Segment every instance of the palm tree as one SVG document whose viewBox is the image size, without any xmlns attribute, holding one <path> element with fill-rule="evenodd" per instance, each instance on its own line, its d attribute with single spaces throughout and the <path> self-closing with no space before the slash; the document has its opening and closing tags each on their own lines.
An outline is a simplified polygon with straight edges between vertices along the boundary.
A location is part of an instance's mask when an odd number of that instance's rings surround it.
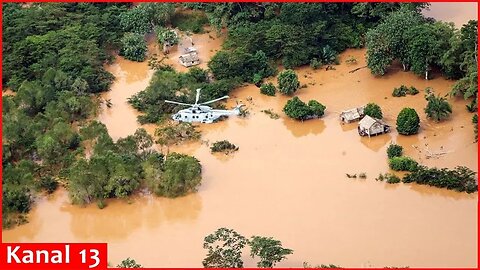
<svg viewBox="0 0 480 270">
<path fill-rule="evenodd" d="M 446 100 L 444 97 L 436 96 L 434 94 L 430 94 L 426 98 L 428 102 L 426 108 L 425 107 L 425 112 L 428 118 L 430 118 L 438 122 L 442 120 L 447 119 L 452 112 L 452 110 L 451 106 Z"/>
</svg>

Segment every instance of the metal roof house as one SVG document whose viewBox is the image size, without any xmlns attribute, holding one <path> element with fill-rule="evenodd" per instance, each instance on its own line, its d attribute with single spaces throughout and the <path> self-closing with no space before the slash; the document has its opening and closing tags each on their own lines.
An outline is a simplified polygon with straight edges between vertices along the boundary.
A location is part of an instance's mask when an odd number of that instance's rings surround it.
<svg viewBox="0 0 480 270">
<path fill-rule="evenodd" d="M 342 111 L 340 114 L 340 120 L 346 123 L 349 123 L 360 120 L 361 119 L 365 116 L 364 112 L 365 106 L 361 106 L 361 107 L 349 109 L 349 110 Z"/>
<path fill-rule="evenodd" d="M 358 127 L 358 131 L 359 135 L 364 136 L 372 136 L 381 134 L 386 133 L 390 131 L 390 126 L 381 120 L 366 115 L 362 120 L 360 120 Z"/>
<path fill-rule="evenodd" d="M 194 66 L 200 64 L 200 60 L 196 51 L 196 50 L 180 56 L 179 55 L 179 60 L 180 64 L 186 67 L 189 67 Z"/>
</svg>

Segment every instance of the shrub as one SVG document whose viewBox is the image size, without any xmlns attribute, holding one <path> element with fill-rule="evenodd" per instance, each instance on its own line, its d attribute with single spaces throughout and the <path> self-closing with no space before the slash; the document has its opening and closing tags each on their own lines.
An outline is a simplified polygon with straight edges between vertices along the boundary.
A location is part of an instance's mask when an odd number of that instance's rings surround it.
<svg viewBox="0 0 480 270">
<path fill-rule="evenodd" d="M 416 111 L 412 108 L 404 108 L 399 114 L 397 118 L 396 125 L 397 123 L 397 130 L 400 134 L 405 135 L 412 135 L 418 133 L 418 132 L 420 125 L 420 120 L 418 115 Z"/>
<path fill-rule="evenodd" d="M 403 148 L 402 146 L 395 144 L 390 144 L 388 148 L 387 149 L 387 155 L 389 159 L 396 157 L 398 157 L 402 156 Z"/>
<path fill-rule="evenodd" d="M 46 177 L 41 177 L 38 183 L 37 184 L 39 189 L 45 190 L 46 192 L 50 194 L 54 192 L 57 188 L 58 187 L 58 183 L 54 178 L 49 176 L 44 176 Z"/>
<path fill-rule="evenodd" d="M 418 166 L 418 162 L 409 157 L 394 157 L 390 159 L 389 160 L 389 165 L 392 170 L 397 171 L 408 171 L 412 172 L 416 170 Z"/>
<path fill-rule="evenodd" d="M 315 70 L 319 68 L 323 65 L 322 61 L 317 58 L 313 58 L 310 62 L 310 67 Z"/>
<path fill-rule="evenodd" d="M 195 140 L 200 138 L 200 132 L 196 130 L 194 126 L 190 123 L 182 122 L 181 123 L 169 125 L 165 127 L 155 129 L 155 134 L 158 138 L 157 137 L 156 143 L 163 145 L 169 145 L 183 141 L 191 140 Z"/>
<path fill-rule="evenodd" d="M 407 94 L 411 95 L 415 95 L 419 93 L 419 90 L 413 86 L 412 85 L 409 89 L 408 87 Z"/>
<path fill-rule="evenodd" d="M 233 144 L 226 140 L 224 140 L 220 141 L 214 142 L 212 146 L 210 148 L 212 153 L 213 152 L 225 152 L 227 153 L 233 151 L 237 151 L 239 148 Z"/>
<path fill-rule="evenodd" d="M 312 113 L 317 117 L 319 117 L 323 116 L 326 108 L 327 107 L 315 100 L 310 100 L 308 103 L 309 108 L 310 108 Z"/>
<path fill-rule="evenodd" d="M 428 168 L 423 166 L 419 166 L 415 171 L 411 173 L 406 175 L 403 179 L 403 183 L 408 183 L 415 182 L 419 184 L 423 184 L 437 187 L 451 189 L 456 190 L 460 192 L 464 192 L 471 193 L 476 192 L 478 188 L 475 175 L 477 174 L 468 168 L 463 166 L 459 166 L 452 170 L 446 169 Z"/>
<path fill-rule="evenodd" d="M 273 84 L 274 83 L 269 83 L 265 84 L 261 84 L 263 85 L 260 87 L 260 93 L 269 96 L 275 96 L 276 88 Z"/>
<path fill-rule="evenodd" d="M 381 109 L 380 106 L 374 103 L 368 103 L 365 108 L 364 111 L 365 115 L 368 115 L 374 118 L 381 119 L 383 118 L 383 114 Z"/>
<path fill-rule="evenodd" d="M 286 95 L 290 95 L 292 94 L 299 89 L 300 85 L 297 74 L 292 70 L 291 69 L 287 69 L 281 72 L 280 72 L 277 78 L 278 82 L 279 92 L 280 92 Z"/>
<path fill-rule="evenodd" d="M 159 196 L 174 197 L 182 196 L 190 192 L 195 191 L 201 182 L 201 166 L 198 160 L 193 157 L 176 153 L 171 153 L 166 157 L 163 168 L 163 172 L 161 175 L 161 180 L 156 191 Z"/>
<path fill-rule="evenodd" d="M 400 87 L 396 88 L 395 87 L 392 93 L 392 96 L 397 97 L 401 97 L 406 96 L 408 89 L 405 85 L 401 85 Z"/>
<path fill-rule="evenodd" d="M 442 120 L 447 119 L 452 112 L 452 110 L 451 105 L 447 102 L 445 98 L 431 94 L 426 97 L 428 102 L 426 108 L 425 107 L 425 112 L 428 118 L 430 118 L 438 122 Z"/>
<path fill-rule="evenodd" d="M 401 182 L 401 179 L 397 176 L 393 174 L 386 174 L 385 178 L 387 183 L 392 184 Z"/>
</svg>

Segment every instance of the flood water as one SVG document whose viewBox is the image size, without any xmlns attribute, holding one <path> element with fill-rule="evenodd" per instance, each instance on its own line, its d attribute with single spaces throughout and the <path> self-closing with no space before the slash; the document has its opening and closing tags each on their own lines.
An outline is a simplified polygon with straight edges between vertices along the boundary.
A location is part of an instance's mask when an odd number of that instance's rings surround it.
<svg viewBox="0 0 480 270">
<path fill-rule="evenodd" d="M 128 256 L 147 267 L 200 267 L 205 254 L 202 246 L 204 237 L 219 227 L 229 227 L 248 237 L 255 235 L 271 236 L 282 241 L 283 245 L 295 251 L 279 267 L 301 267 L 304 261 L 314 264 L 334 264 L 346 267 L 373 267 L 396 266 L 425 267 L 475 267 L 477 263 L 477 217 L 478 195 L 461 193 L 413 184 L 390 184 L 374 181 L 378 174 L 388 172 L 386 149 L 391 141 L 401 144 L 407 155 L 428 166 L 449 167 L 464 165 L 477 171 L 477 144 L 473 143 L 472 115 L 465 110 L 466 101 L 455 98 L 448 99 L 454 108 L 450 120 L 437 124 L 426 119 L 423 110 L 426 104 L 422 90 L 430 86 L 439 94 L 447 93 L 454 82 L 437 77 L 427 82 L 394 66 L 385 77 L 374 78 L 366 67 L 353 73 L 348 71 L 365 65 L 364 50 L 348 50 L 341 55 L 341 64 L 334 70 L 313 70 L 308 67 L 297 69 L 300 81 L 308 86 L 295 93 L 303 100 L 316 99 L 327 106 L 326 115 L 321 119 L 299 122 L 286 118 L 281 110 L 288 98 L 281 96 L 271 97 L 260 95 L 257 87 L 249 85 L 232 91 L 227 106 L 232 107 L 238 102 L 246 104 L 250 114 L 245 118 L 234 117 L 218 123 L 200 126 L 203 142 L 193 142 L 171 147 L 170 150 L 195 155 L 203 166 L 202 184 L 198 192 L 181 198 L 169 199 L 150 196 L 137 196 L 127 200 L 111 200 L 103 211 L 92 205 L 83 208 L 69 204 L 66 190 L 58 190 L 51 198 L 41 198 L 29 215 L 29 223 L 3 232 L 3 242 L 108 242 L 110 262 L 115 265 Z M 113 107 L 102 109 L 98 119 L 107 125 L 110 135 L 115 139 L 132 134 L 140 125 L 136 123 L 136 112 L 125 102 L 128 97 L 146 87 L 153 73 L 145 63 L 135 63 L 119 58 L 109 69 L 117 78 L 110 92 L 104 94 L 103 98 L 112 100 Z M 404 107 L 415 107 L 421 118 L 421 130 L 418 135 L 406 137 L 393 132 L 372 138 L 363 138 L 358 135 L 355 123 L 343 125 L 337 120 L 340 110 L 362 105 L 368 102 L 376 102 L 382 107 L 386 122 L 394 126 L 397 113 Z M 193 36 L 204 68 L 210 56 L 221 47 L 222 40 L 212 33 Z M 226 139 L 240 147 L 233 155 L 212 155 L 206 143 Z M 397 99 L 391 96 L 392 89 L 403 84 L 417 87 L 422 93 Z M 356 174 L 367 173 L 367 180 L 346 179 L 345 173 Z M 272 119 L 260 110 L 270 109 L 280 115 L 279 119 Z M 426 151 L 447 153 L 434 159 L 425 157 Z M 254 267 L 255 263 L 245 251 L 245 267 Z M 359 62 L 354 65 L 344 64 L 351 55 Z M 179 51 L 170 53 L 173 64 Z M 150 54 L 159 50 L 151 44 Z M 153 132 L 155 126 L 149 125 L 146 130 Z"/>
</svg>

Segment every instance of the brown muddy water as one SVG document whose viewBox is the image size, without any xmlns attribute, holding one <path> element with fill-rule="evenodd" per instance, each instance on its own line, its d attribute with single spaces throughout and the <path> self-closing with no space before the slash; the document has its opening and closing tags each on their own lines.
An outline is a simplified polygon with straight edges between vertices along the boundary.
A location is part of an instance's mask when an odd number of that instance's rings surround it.
<svg viewBox="0 0 480 270">
<path fill-rule="evenodd" d="M 300 267 L 305 260 L 313 264 L 334 264 L 346 267 L 373 267 L 396 266 L 425 267 L 475 267 L 477 263 L 477 194 L 467 194 L 412 184 L 390 184 L 374 181 L 378 174 L 389 171 L 385 151 L 391 141 L 401 144 L 409 156 L 428 166 L 449 167 L 464 164 L 477 172 L 477 144 L 473 143 L 472 115 L 465 111 L 466 100 L 449 98 L 454 112 L 448 121 L 437 123 L 426 120 L 423 110 L 426 104 L 423 94 L 398 98 L 391 97 L 392 89 L 401 85 L 414 86 L 421 90 L 431 86 L 436 93 L 447 93 L 454 83 L 439 77 L 426 81 L 397 67 L 392 68 L 387 76 L 375 79 L 365 67 L 353 73 L 348 71 L 365 65 L 364 50 L 349 50 L 341 55 L 341 64 L 334 70 L 313 70 L 307 67 L 296 70 L 302 83 L 308 86 L 295 93 L 303 100 L 316 99 L 327 106 L 326 115 L 321 119 L 299 122 L 288 119 L 281 111 L 288 98 L 282 96 L 270 97 L 260 95 L 257 87 L 250 85 L 232 91 L 229 107 L 243 101 L 250 113 L 247 118 L 234 117 L 218 123 L 200 126 L 203 142 L 193 142 L 169 148 L 170 150 L 191 154 L 201 161 L 203 168 L 203 182 L 197 193 L 175 199 L 158 198 L 153 196 L 136 196 L 127 201 L 111 200 L 103 211 L 92 205 L 83 208 L 69 204 L 66 190 L 58 190 L 51 198 L 41 198 L 29 215 L 30 223 L 3 232 L 3 242 L 109 242 L 109 260 L 114 266 L 127 256 L 148 267 L 200 267 L 205 254 L 202 245 L 205 236 L 220 227 L 229 227 L 248 237 L 254 235 L 272 236 L 282 241 L 283 245 L 294 250 L 294 254 L 277 266 Z M 104 108 L 97 118 L 106 124 L 112 137 L 116 139 L 132 134 L 139 126 L 135 120 L 137 114 L 126 102 L 126 98 L 146 87 L 152 75 L 145 63 L 134 63 L 120 58 L 109 69 L 117 78 L 111 90 L 102 97 L 112 101 L 112 109 Z M 415 136 L 400 136 L 395 132 L 371 138 L 361 138 L 356 131 L 356 123 L 341 125 L 338 119 L 339 111 L 371 102 L 377 102 L 382 108 L 387 122 L 394 126 L 397 113 L 405 106 L 413 107 L 419 112 L 422 122 L 421 132 Z M 209 38 L 207 33 L 194 38 L 204 65 L 215 50 L 220 48 L 222 40 Z M 228 156 L 211 154 L 206 143 L 226 139 L 240 147 L 239 151 Z M 362 173 L 367 173 L 367 180 L 352 180 L 345 177 L 345 173 Z M 448 153 L 436 159 L 426 159 L 426 151 Z M 260 110 L 270 109 L 280 115 L 279 119 L 272 119 Z M 245 254 L 246 267 L 253 267 L 256 263 Z M 354 65 L 344 64 L 351 55 L 359 61 Z M 155 126 L 151 125 L 146 128 L 152 133 Z M 150 46 L 151 54 L 157 50 L 155 46 Z"/>
<path fill-rule="evenodd" d="M 453 22 L 457 28 L 461 28 L 462 25 L 468 22 L 468 20 L 478 20 L 478 2 L 454 2 L 432 2 L 429 10 L 424 10 L 423 14 L 429 17 L 432 17 L 438 20 L 449 22 Z"/>
</svg>

